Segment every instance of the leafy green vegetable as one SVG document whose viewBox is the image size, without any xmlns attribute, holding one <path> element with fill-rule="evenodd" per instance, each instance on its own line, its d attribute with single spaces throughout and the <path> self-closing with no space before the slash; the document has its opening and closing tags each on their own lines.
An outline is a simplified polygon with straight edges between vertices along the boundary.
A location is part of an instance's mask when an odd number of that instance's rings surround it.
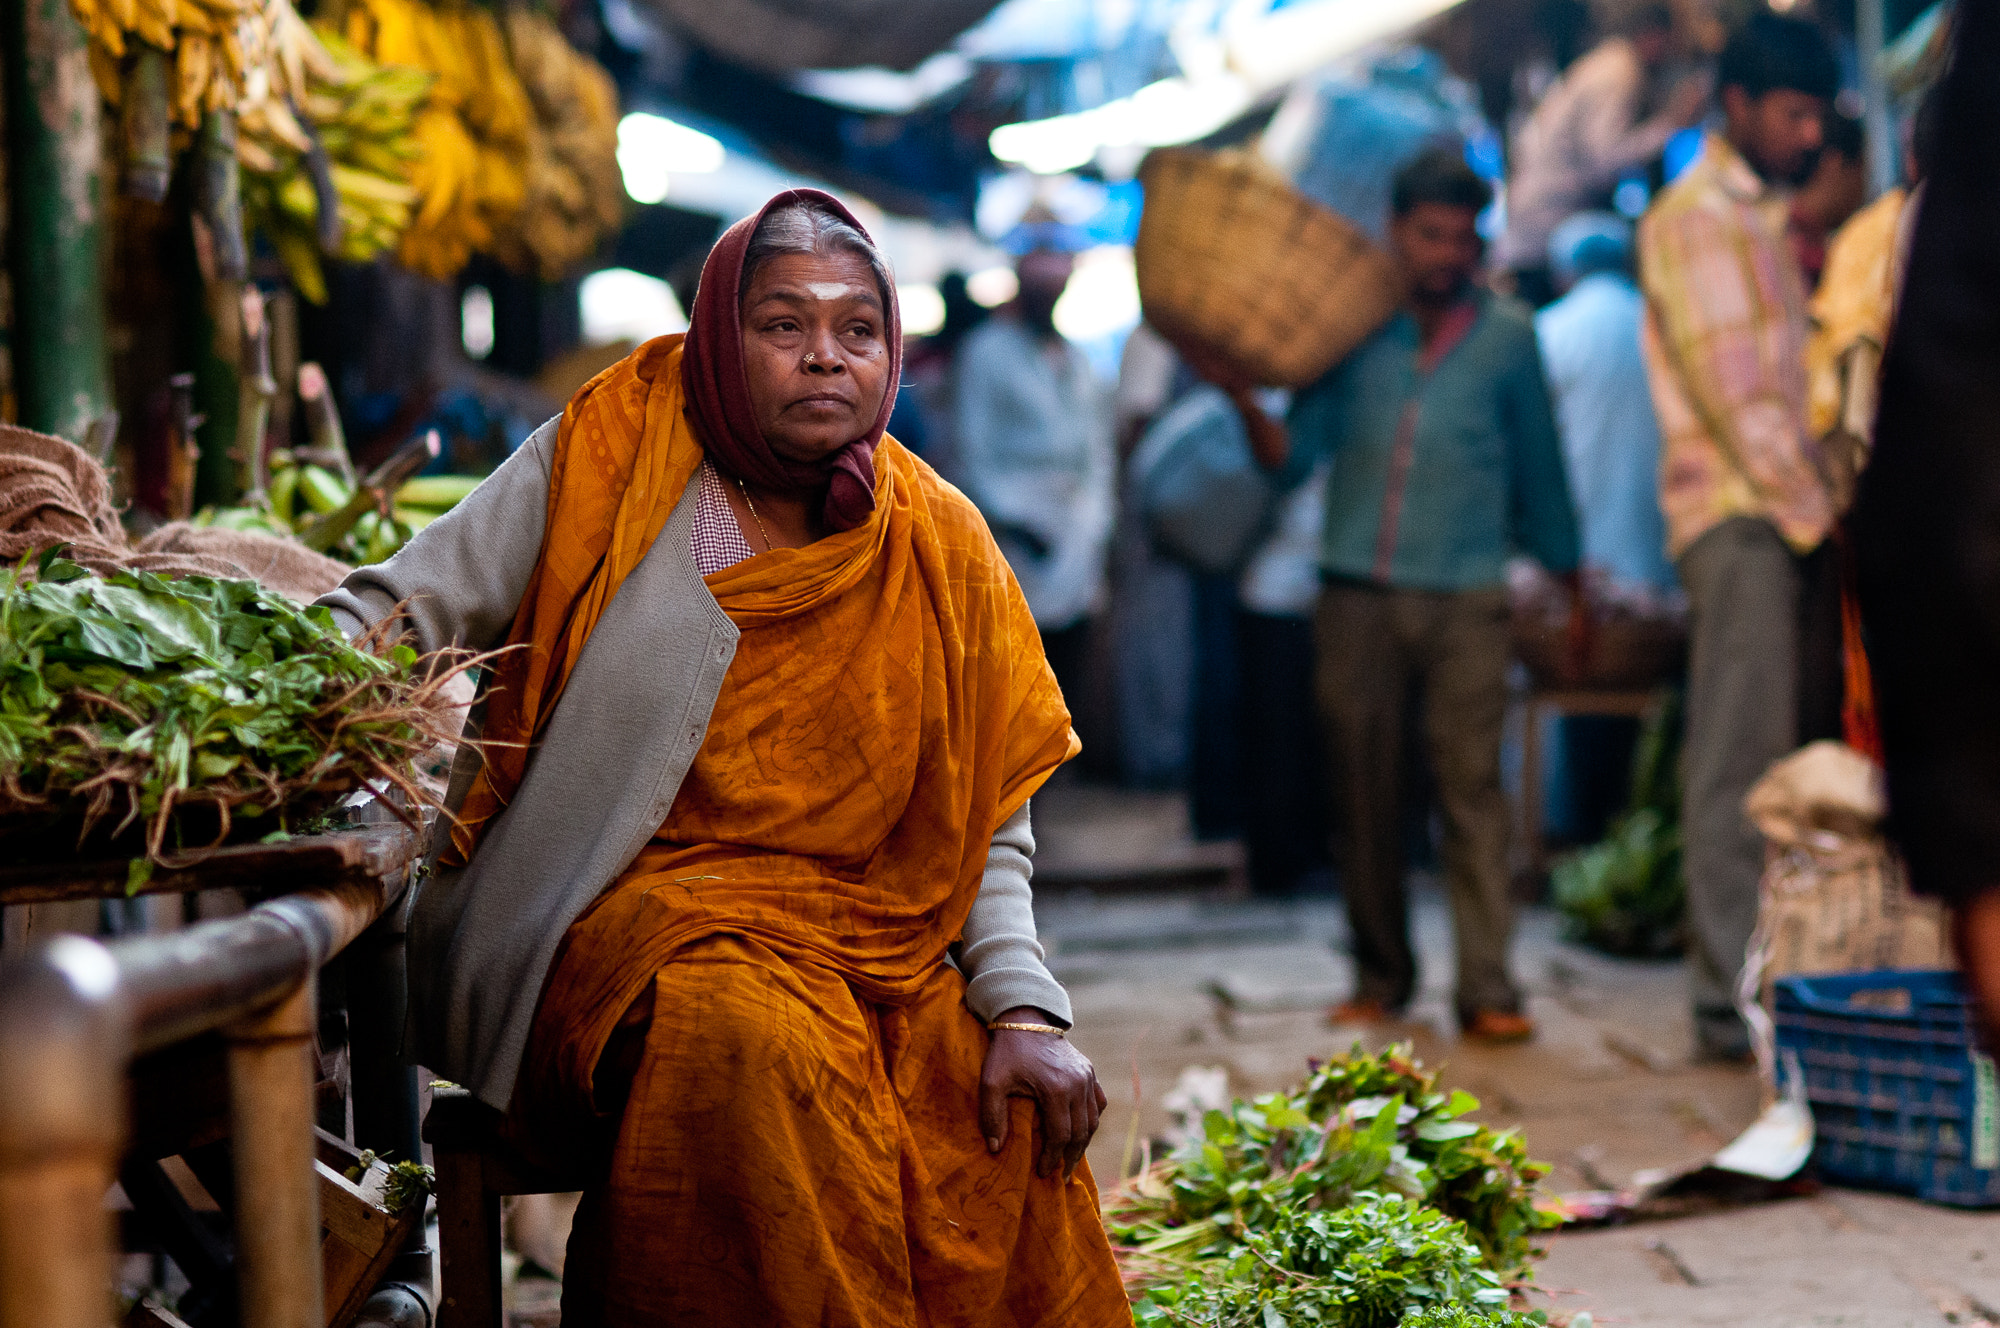
<svg viewBox="0 0 2000 1328">
<path fill-rule="evenodd" d="M 1417 1311 L 1404 1319 L 1400 1328 L 1521 1328 L 1540 1327 L 1548 1322 L 1547 1315 L 1541 1311 L 1527 1312 L 1458 1306 L 1431 1306 Z"/>
<path fill-rule="evenodd" d="M 1461 1222 L 1488 1269 L 1505 1278 L 1521 1274 L 1534 1254 L 1533 1233 L 1556 1225 L 1557 1219 L 1536 1209 L 1533 1188 L 1548 1168 L 1529 1159 L 1516 1132 L 1497 1132 L 1464 1118 L 1480 1105 L 1469 1093 L 1441 1093 L 1404 1044 L 1371 1056 L 1357 1045 L 1350 1054 L 1317 1067 L 1298 1092 L 1271 1094 L 1207 1114 L 1202 1135 L 1107 1199 L 1104 1217 L 1127 1267 L 1140 1280 L 1174 1274 L 1190 1259 L 1233 1258 L 1254 1233 L 1271 1231 L 1300 1212 L 1342 1209 L 1366 1192 L 1398 1194 Z"/>
<path fill-rule="evenodd" d="M 1363 1193 L 1348 1207 L 1332 1211 L 1285 1210 L 1268 1230 L 1252 1231 L 1234 1255 L 1198 1264 L 1183 1283 L 1149 1289 L 1134 1307 L 1141 1328 L 1238 1328 L 1266 1328 L 1270 1325 L 1316 1324 L 1334 1328 L 1396 1328 L 1427 1312 L 1440 1325 L 1534 1324 L 1541 1316 L 1509 1315 L 1503 1310 L 1509 1294 L 1497 1275 L 1484 1265 L 1463 1224 L 1407 1198 Z"/>
<path fill-rule="evenodd" d="M 421 1204 L 425 1197 L 433 1193 L 435 1188 L 435 1172 L 432 1166 L 409 1161 L 394 1163 L 384 1189 L 384 1205 L 393 1213 L 402 1214 L 412 1202 Z"/>
<path fill-rule="evenodd" d="M 393 1214 L 402 1214 L 412 1202 L 420 1203 L 435 1190 L 435 1171 L 432 1166 L 406 1160 L 390 1164 L 373 1150 L 361 1150 L 356 1161 L 342 1172 L 347 1180 L 359 1184 L 378 1162 L 383 1163 L 387 1171 L 383 1186 L 383 1205 Z"/>
<path fill-rule="evenodd" d="M 392 784 L 422 799 L 407 770 L 410 759 L 438 740 L 432 699 L 443 678 L 415 674 L 416 653 L 404 644 L 369 650 L 350 645 L 324 609 L 304 609 L 249 582 L 126 571 L 101 579 L 51 552 L 30 573 L 25 564 L 0 577 L 0 821 L 80 814 L 82 835 L 116 812 L 119 832 L 136 821 L 146 825 L 146 862 L 160 861 L 167 833 L 183 810 L 207 805 L 225 838 L 233 818 L 254 818 L 316 809 L 370 780 Z M 143 887 L 151 866 L 133 862 L 127 889 Z"/>
<path fill-rule="evenodd" d="M 1605 840 L 1560 860 L 1551 871 L 1553 901 L 1564 916 L 1566 930 L 1572 938 L 1614 955 L 1663 958 L 1681 952 L 1681 930 L 1685 907 L 1681 836 L 1678 826 L 1663 813 L 1649 807 L 1625 815 L 1615 822 Z"/>
<path fill-rule="evenodd" d="M 1662 957 L 1680 953 L 1685 902 L 1677 777 L 1681 706 L 1678 692 L 1668 692 L 1650 714 L 1635 752 L 1630 803 L 1601 842 L 1568 855 L 1551 872 L 1552 895 L 1572 938 L 1616 955 Z"/>
</svg>

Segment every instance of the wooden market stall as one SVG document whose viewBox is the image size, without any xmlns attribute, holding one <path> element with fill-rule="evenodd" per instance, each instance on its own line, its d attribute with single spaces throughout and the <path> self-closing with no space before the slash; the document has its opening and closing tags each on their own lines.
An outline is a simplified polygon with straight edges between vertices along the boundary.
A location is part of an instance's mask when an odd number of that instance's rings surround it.
<svg viewBox="0 0 2000 1328">
<path fill-rule="evenodd" d="M 430 1253 L 423 1247 L 423 1193 L 395 1193 L 395 1173 L 360 1150 L 412 1160 L 417 1156 L 415 1071 L 395 1065 L 401 1018 L 393 907 L 410 883 L 421 845 L 417 829 L 393 820 L 283 843 L 239 845 L 155 874 L 143 889 L 167 895 L 229 887 L 256 901 L 244 912 L 166 933 L 100 941 L 73 934 L 45 939 L 0 965 L 0 1324 L 101 1328 L 114 1320 L 112 1265 L 116 1222 L 105 1196 L 117 1180 L 137 1216 L 202 1291 L 232 1297 L 245 1328 L 334 1328 L 354 1321 L 402 1256 L 422 1270 L 385 1290 L 370 1319 L 425 1321 Z M 122 857 L 0 869 L 0 904 L 124 898 L 127 862 Z M 159 1158 L 183 1157 L 231 1217 L 231 1242 L 221 1245 L 159 1168 Z M 179 1323 L 161 1307 L 142 1304 L 127 1322 Z M 202 1287 L 203 1277 L 228 1279 L 232 1285 Z"/>
</svg>

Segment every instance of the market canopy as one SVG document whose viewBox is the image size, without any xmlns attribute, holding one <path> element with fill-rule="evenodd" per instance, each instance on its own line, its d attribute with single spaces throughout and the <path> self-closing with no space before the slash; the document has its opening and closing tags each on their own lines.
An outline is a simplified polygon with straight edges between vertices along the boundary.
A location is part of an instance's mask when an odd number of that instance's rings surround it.
<svg viewBox="0 0 2000 1328">
<path fill-rule="evenodd" d="M 875 66 L 893 70 L 912 70 L 993 10 L 996 0 L 646 0 L 672 26 L 729 62 L 775 71 L 822 68 L 835 69 Z"/>
<path fill-rule="evenodd" d="M 667 61 L 641 60 L 638 80 L 627 85 L 627 103 L 732 134 L 779 165 L 864 193 L 892 211 L 944 220 L 971 220 L 983 181 L 1010 166 L 1047 174 L 1096 166 L 1121 179 L 1149 147 L 1200 141 L 1257 110 L 1269 111 L 1291 82 L 1377 43 L 1389 41 L 1456 6 L 1461 0 L 1005 0 L 826 0 L 809 8 L 792 0 L 645 0 L 644 15 L 672 32 L 680 49 Z"/>
</svg>

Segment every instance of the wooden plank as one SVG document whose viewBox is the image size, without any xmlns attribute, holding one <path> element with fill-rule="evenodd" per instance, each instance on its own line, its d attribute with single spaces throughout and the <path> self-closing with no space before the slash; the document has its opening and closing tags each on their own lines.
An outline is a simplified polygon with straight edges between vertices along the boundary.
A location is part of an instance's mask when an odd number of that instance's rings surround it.
<svg viewBox="0 0 2000 1328">
<path fill-rule="evenodd" d="M 422 1219 L 424 1203 L 413 1202 L 403 1214 L 390 1214 L 382 1204 L 390 1169 L 380 1162 L 373 1164 L 358 1183 L 350 1181 L 321 1161 L 314 1163 L 319 1182 L 323 1232 L 321 1252 L 327 1328 L 344 1328 L 355 1316 Z M 318 1146 L 323 1157 L 336 1142 L 319 1130 Z"/>
<path fill-rule="evenodd" d="M 372 1252 L 379 1247 L 393 1222 L 389 1214 L 372 1202 L 360 1186 L 316 1160 L 314 1169 L 319 1181 L 322 1223 L 328 1233 L 365 1252 Z"/>
<path fill-rule="evenodd" d="M 322 1246 L 322 1273 L 328 1326 L 348 1323 L 373 1287 L 367 1273 L 374 1262 L 371 1253 L 359 1250 L 329 1232 L 324 1236 Z"/>
<path fill-rule="evenodd" d="M 503 1323 L 500 1212 L 500 1197 L 484 1190 L 478 1154 L 437 1150 L 434 1154 L 436 1166 L 440 1256 L 440 1291 L 436 1314 L 436 1328 L 500 1328 Z"/>
<path fill-rule="evenodd" d="M 288 892 L 325 886 L 348 880 L 387 877 L 414 862 L 422 850 L 419 834 L 397 822 L 298 838 L 275 844 L 251 843 L 186 853 L 156 871 L 138 893 L 181 893 L 220 888 L 242 888 L 268 894 L 274 887 Z M 124 897 L 130 857 L 16 863 L 0 867 L 0 904 Z"/>
<path fill-rule="evenodd" d="M 344 1174 L 348 1168 L 359 1164 L 361 1157 L 360 1150 L 339 1137 L 322 1128 L 316 1126 L 314 1131 L 318 1161 L 333 1170 Z"/>
</svg>

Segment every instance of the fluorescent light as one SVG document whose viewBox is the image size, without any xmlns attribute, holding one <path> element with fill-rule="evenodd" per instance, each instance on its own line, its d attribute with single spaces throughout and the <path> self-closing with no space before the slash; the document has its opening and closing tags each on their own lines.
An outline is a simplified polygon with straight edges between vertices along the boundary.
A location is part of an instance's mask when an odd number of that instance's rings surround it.
<svg viewBox="0 0 2000 1328">
<path fill-rule="evenodd" d="M 466 288 L 461 300 L 461 338 L 465 353 L 474 360 L 483 360 L 492 352 L 496 338 L 494 299 L 489 289 L 481 285 L 473 285 Z"/>
<path fill-rule="evenodd" d="M 1228 66 L 1259 92 L 1273 90 L 1342 57 L 1405 32 L 1456 6 L 1461 0 L 1370 0 L 1366 4 L 1348 0 L 1306 0 L 1270 10 L 1256 21 L 1243 24 L 1226 34 Z"/>
<path fill-rule="evenodd" d="M 619 123 L 617 157 L 626 192 L 639 204 L 655 204 L 666 198 L 672 174 L 708 174 L 720 170 L 727 154 L 718 139 L 658 115 L 638 111 L 625 116 Z"/>
<path fill-rule="evenodd" d="M 935 284 L 902 284 L 896 289 L 904 334 L 916 336 L 928 336 L 936 332 L 944 325 L 946 311 L 943 297 Z"/>
<path fill-rule="evenodd" d="M 986 308 L 995 308 L 1012 300 L 1018 292 L 1018 279 L 1011 267 L 997 266 L 972 273 L 967 278 L 967 295 L 976 303 Z"/>
<path fill-rule="evenodd" d="M 901 114 L 910 112 L 967 81 L 973 72 L 972 62 L 959 52 L 947 50 L 930 57 L 914 70 L 906 73 L 875 67 L 828 70 L 802 70 L 794 78 L 794 87 L 804 94 L 855 109 L 879 113 Z"/>
<path fill-rule="evenodd" d="M 1124 245 L 1093 248 L 1078 256 L 1075 272 L 1052 314 L 1056 329 L 1070 341 L 1087 342 L 1134 327 L 1140 319 L 1140 301 L 1131 249 Z"/>
<path fill-rule="evenodd" d="M 1248 86 L 1234 76 L 1226 75 L 1197 84 L 1182 78 L 1161 79 L 1133 94 L 1087 111 L 1042 120 L 999 126 L 989 137 L 989 147 L 996 158 L 1040 174 L 1058 174 L 1088 165 L 1101 149 L 1161 146 L 1191 141 L 1212 133 L 1248 109 L 1253 99 Z"/>
<path fill-rule="evenodd" d="M 686 330 L 689 323 L 671 287 L 662 280 L 629 269 L 615 268 L 594 272 L 581 280 L 579 293 L 582 339 L 588 345 L 602 345 L 625 340 L 639 342 Z"/>
</svg>

